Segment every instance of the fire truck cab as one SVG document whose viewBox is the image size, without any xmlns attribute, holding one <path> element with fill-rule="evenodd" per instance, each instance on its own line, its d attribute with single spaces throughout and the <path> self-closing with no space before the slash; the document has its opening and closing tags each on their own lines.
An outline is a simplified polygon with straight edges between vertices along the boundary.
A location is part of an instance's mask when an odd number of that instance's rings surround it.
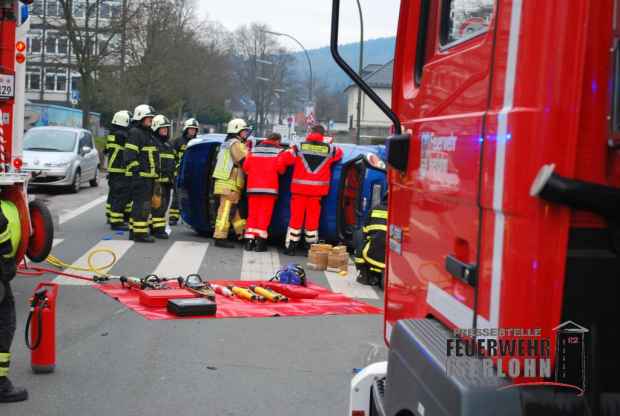
<svg viewBox="0 0 620 416">
<path fill-rule="evenodd" d="M 26 255 L 33 261 L 38 262 L 45 260 L 51 250 L 53 238 L 53 223 L 51 214 L 45 205 L 27 194 L 27 184 L 31 174 L 22 172 L 22 142 L 24 131 L 25 88 L 26 68 L 26 37 L 29 26 L 28 4 L 33 0 L 0 0 L 0 209 L 9 222 L 16 260 L 19 264 Z"/>
<path fill-rule="evenodd" d="M 616 352 L 619 344 L 620 242 L 620 12 L 618 0 L 401 0 L 397 36 L 391 105 L 385 104 L 342 58 L 338 50 L 340 0 L 332 0 L 332 54 L 339 65 L 393 121 L 396 134 L 386 140 L 388 151 L 389 210 L 385 294 L 385 339 L 390 348 L 388 363 L 376 363 L 358 373 L 352 382 L 350 415 L 620 415 L 620 360 Z M 492 378 L 448 369 L 451 340 L 491 338 L 497 343 L 510 337 L 502 329 L 536 330 L 540 337 L 550 340 L 551 371 L 534 379 L 507 376 L 496 356 Z M 575 325 L 582 336 L 575 350 L 566 349 L 566 339 L 558 336 L 565 325 Z M 459 361 L 460 366 L 479 365 L 481 350 Z"/>
</svg>

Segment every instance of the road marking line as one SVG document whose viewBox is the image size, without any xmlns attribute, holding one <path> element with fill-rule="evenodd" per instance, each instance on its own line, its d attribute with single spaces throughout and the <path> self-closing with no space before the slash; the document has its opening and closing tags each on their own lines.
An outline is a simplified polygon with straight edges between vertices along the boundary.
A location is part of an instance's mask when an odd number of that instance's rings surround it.
<svg viewBox="0 0 620 416">
<path fill-rule="evenodd" d="M 240 278 L 242 280 L 269 280 L 281 266 L 280 263 L 279 254 L 276 248 L 270 246 L 269 251 L 265 252 L 243 251 L 242 266 Z"/>
<path fill-rule="evenodd" d="M 91 252 L 98 249 L 111 249 L 116 254 L 117 260 L 120 260 L 127 251 L 133 246 L 134 242 L 126 240 L 108 240 L 99 242 L 85 253 L 85 254 L 73 263 L 74 265 L 82 267 L 88 267 L 88 257 Z M 63 276 L 57 276 L 52 282 L 63 285 L 86 286 L 93 285 L 93 283 L 78 279 L 74 279 Z M 93 277 L 93 273 L 73 271 L 65 268 L 64 272 L 73 273 L 87 277 Z M 103 260 L 101 261 L 107 261 L 108 256 L 101 254 L 94 257 L 95 264 L 96 266 L 100 255 Z"/>
<path fill-rule="evenodd" d="M 356 280 L 357 272 L 355 265 L 351 262 L 348 263 L 348 273 L 346 276 L 342 276 L 337 273 L 326 271 L 324 272 L 332 291 L 336 293 L 340 293 L 352 298 L 374 299 L 378 299 L 378 296 L 376 292 L 372 287 L 358 283 Z"/>
<path fill-rule="evenodd" d="M 168 277 L 186 276 L 192 274 L 198 273 L 201 265 L 206 254 L 209 244 L 204 242 L 181 241 L 177 241 L 170 247 L 153 273 L 161 277 Z"/>
<path fill-rule="evenodd" d="M 74 210 L 64 213 L 59 216 L 59 224 L 62 224 L 88 211 L 97 205 L 101 204 L 107 200 L 107 196 L 102 196 Z"/>
</svg>

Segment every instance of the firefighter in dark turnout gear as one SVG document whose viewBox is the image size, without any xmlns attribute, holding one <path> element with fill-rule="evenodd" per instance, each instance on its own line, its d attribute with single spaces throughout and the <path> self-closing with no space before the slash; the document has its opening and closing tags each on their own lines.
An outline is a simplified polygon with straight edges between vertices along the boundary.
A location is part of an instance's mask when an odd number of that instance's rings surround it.
<svg viewBox="0 0 620 416">
<path fill-rule="evenodd" d="M 182 135 L 174 141 L 173 145 L 176 156 L 176 174 L 180 173 L 180 166 L 189 141 L 197 136 L 200 126 L 198 121 L 194 118 L 189 118 L 184 124 Z M 176 189 L 176 177 L 173 186 L 173 191 L 172 204 L 169 213 L 169 222 L 172 226 L 176 225 L 180 219 L 180 213 L 178 197 L 178 193 Z"/>
<path fill-rule="evenodd" d="M 10 282 L 16 274 L 16 264 L 15 257 L 16 249 L 19 243 L 19 237 L 12 233 L 9 222 L 19 224 L 19 219 L 17 211 L 12 216 L 7 209 L 6 202 L 0 202 L 0 326 L 0 402 L 14 402 L 27 400 L 28 394 L 25 389 L 13 386 L 8 377 L 11 357 L 10 350 L 16 327 L 16 317 L 15 302 L 11 288 Z"/>
<path fill-rule="evenodd" d="M 149 235 L 149 221 L 151 213 L 151 205 L 155 182 L 159 178 L 158 167 L 158 150 L 151 131 L 151 126 L 154 115 L 153 109 L 147 105 L 141 105 L 135 108 L 133 118 L 134 124 L 131 128 L 125 148 L 125 158 L 127 175 L 131 177 L 132 185 L 132 207 L 130 223 L 130 238 L 138 242 L 154 242 L 154 238 Z"/>
<path fill-rule="evenodd" d="M 383 282 L 385 266 L 385 259 L 388 211 L 387 202 L 384 200 L 381 204 L 375 207 L 371 212 L 365 226 L 362 228 L 363 237 L 359 238 L 355 248 L 355 264 L 358 271 L 357 281 L 362 284 L 375 285 L 383 287 Z"/>
<path fill-rule="evenodd" d="M 126 171 L 124 155 L 125 144 L 127 140 L 129 125 L 132 117 L 130 112 L 124 110 L 116 113 L 113 118 L 112 123 L 112 129 L 110 135 L 108 135 L 105 150 L 108 162 L 107 166 L 109 190 L 107 202 L 109 207 L 108 218 L 112 230 L 119 230 L 126 231 L 128 228 L 125 219 L 127 208 L 130 207 L 131 193 L 130 187 L 131 185 L 130 179 L 126 175 Z"/>
<path fill-rule="evenodd" d="M 169 120 L 163 115 L 157 115 L 153 120 L 152 124 L 153 136 L 158 148 L 159 156 L 159 177 L 156 181 L 152 210 L 152 232 L 154 237 L 160 239 L 168 239 L 169 237 L 166 231 L 166 214 L 169 205 L 176 169 L 176 162 L 174 149 L 169 142 L 169 131 L 171 124 Z"/>
</svg>

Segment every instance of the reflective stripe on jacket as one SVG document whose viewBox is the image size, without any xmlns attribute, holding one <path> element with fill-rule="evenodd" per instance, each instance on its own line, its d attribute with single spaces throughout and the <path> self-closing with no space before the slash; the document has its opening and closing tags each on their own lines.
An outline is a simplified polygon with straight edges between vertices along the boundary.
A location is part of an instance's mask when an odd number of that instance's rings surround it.
<svg viewBox="0 0 620 416">
<path fill-rule="evenodd" d="M 270 194 L 277 195 L 279 186 L 279 175 L 283 174 L 286 169 L 286 165 L 284 165 L 282 155 L 283 149 L 277 141 L 265 140 L 254 146 L 246 158 L 243 164 L 243 169 L 247 176 L 247 190 L 248 194 Z"/>
<path fill-rule="evenodd" d="M 130 129 L 127 141 L 125 145 L 125 150 L 124 154 L 126 163 L 126 175 L 131 176 L 139 176 L 145 178 L 157 179 L 159 175 L 158 169 L 159 163 L 158 147 L 153 138 L 150 129 L 142 126 L 135 126 Z"/>
<path fill-rule="evenodd" d="M 227 194 L 231 192 L 239 192 L 244 186 L 244 174 L 240 167 L 247 155 L 247 148 L 238 138 L 232 138 L 221 145 L 218 153 L 216 165 L 212 176 L 215 180 L 214 193 L 219 195 L 223 194 Z"/>
<path fill-rule="evenodd" d="M 324 196 L 328 194 L 331 180 L 331 168 L 333 164 L 342 159 L 343 151 L 339 148 L 331 144 L 325 143 L 316 139 L 304 141 L 298 147 L 294 147 L 285 153 L 283 157 L 285 166 L 293 165 L 294 167 L 291 185 L 291 193 L 314 196 Z"/>
<path fill-rule="evenodd" d="M 108 160 L 107 167 L 107 171 L 110 173 L 120 173 L 124 174 L 126 170 L 126 167 L 124 155 L 125 144 L 127 140 L 127 131 L 123 129 L 114 130 L 110 135 L 107 136 L 105 151 Z"/>
<path fill-rule="evenodd" d="M 174 148 L 168 143 L 167 138 L 154 134 L 154 139 L 158 146 L 159 156 L 159 178 L 156 180 L 161 183 L 172 183 L 174 180 L 176 169 L 176 160 Z"/>
</svg>

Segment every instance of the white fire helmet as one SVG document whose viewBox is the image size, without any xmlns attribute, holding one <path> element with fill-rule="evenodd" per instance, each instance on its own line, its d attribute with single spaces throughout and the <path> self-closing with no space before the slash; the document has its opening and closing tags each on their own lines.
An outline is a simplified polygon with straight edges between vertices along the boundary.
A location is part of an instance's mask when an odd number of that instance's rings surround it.
<svg viewBox="0 0 620 416">
<path fill-rule="evenodd" d="M 124 127 L 128 127 L 130 123 L 132 116 L 132 115 L 129 111 L 125 110 L 122 110 L 115 113 L 112 120 L 112 124 L 117 126 Z"/>
</svg>

